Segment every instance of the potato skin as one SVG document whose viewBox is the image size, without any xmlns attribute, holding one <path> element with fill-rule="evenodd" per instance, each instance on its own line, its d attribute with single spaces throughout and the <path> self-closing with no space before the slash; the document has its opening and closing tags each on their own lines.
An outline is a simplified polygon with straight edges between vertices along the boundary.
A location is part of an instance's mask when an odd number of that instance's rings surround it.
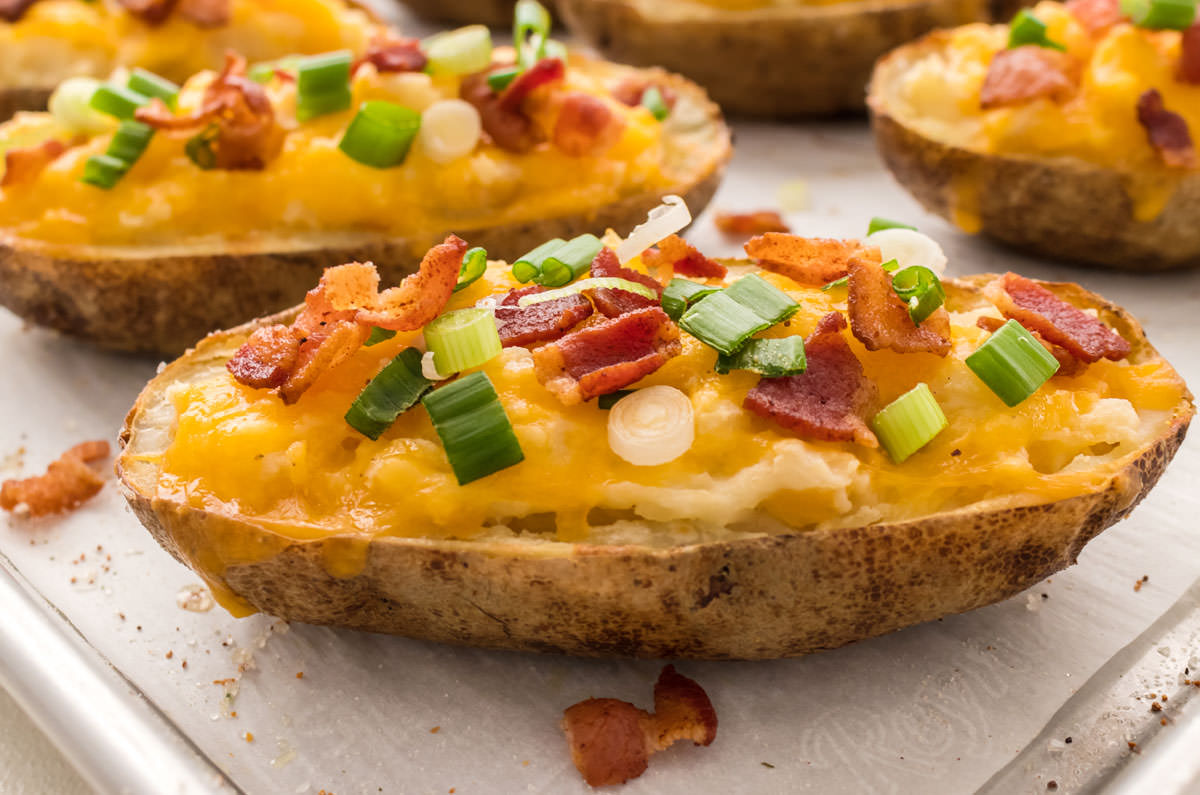
<svg viewBox="0 0 1200 795">
<path fill-rule="evenodd" d="M 54 88 L 30 87 L 10 87 L 0 90 L 0 122 L 6 121 L 19 111 L 41 111 L 46 109 L 48 100 Z"/>
<path fill-rule="evenodd" d="M 398 0 L 401 4 L 406 6 L 419 16 L 431 20 L 462 24 L 483 24 L 493 27 L 511 29 L 513 21 L 513 11 L 516 0 Z M 541 0 L 542 4 L 553 12 L 556 4 L 551 0 Z"/>
<path fill-rule="evenodd" d="M 947 42 L 947 35 L 934 33 L 887 56 L 876 67 L 867 100 L 878 151 L 895 177 L 926 209 L 954 222 L 955 182 L 966 180 L 977 186 L 981 234 L 1035 255 L 1110 268 L 1153 271 L 1200 266 L 1200 172 L 1185 177 L 1161 214 L 1150 222 L 1137 222 L 1120 173 L 1068 157 L 1054 158 L 979 153 L 927 137 L 894 115 L 886 100 L 887 86 L 901 77 L 908 65 Z"/>
<path fill-rule="evenodd" d="M 741 12 L 717 12 L 698 7 L 693 17 L 674 14 L 664 20 L 643 14 L 639 7 L 646 3 L 629 0 L 559 0 L 560 14 L 567 25 L 612 60 L 641 66 L 655 64 L 689 77 L 704 86 L 714 100 L 729 114 L 777 118 L 822 115 L 863 110 L 865 89 L 875 58 L 929 30 L 989 19 L 987 0 L 865 0 L 820 6 L 780 7 Z"/>
<path fill-rule="evenodd" d="M 488 251 L 491 257 L 512 260 L 546 240 L 614 228 L 624 230 L 644 221 L 647 213 L 669 192 L 682 195 L 695 215 L 707 205 L 720 182 L 731 153 L 730 136 L 718 109 L 688 80 L 652 70 L 677 91 L 691 93 L 707 108 L 710 142 L 688 162 L 686 178 L 672 188 L 632 196 L 585 212 L 494 227 L 461 227 L 431 230 L 419 240 L 327 235 L 307 240 L 291 239 L 262 250 L 127 247 L 119 250 L 75 247 L 68 250 L 0 235 L 0 304 L 26 320 L 111 349 L 177 355 L 208 333 L 300 302 L 327 266 L 355 260 L 372 260 L 379 266 L 384 284 L 394 284 L 415 268 L 424 252 L 451 231 Z"/>
<path fill-rule="evenodd" d="M 1054 502 L 1000 510 L 960 509 L 910 521 L 666 548 L 517 541 L 462 541 L 380 536 L 368 542 L 346 535 L 304 542 L 288 539 L 241 516 L 197 510 L 157 495 L 157 465 L 137 460 L 139 437 L 151 424 L 147 417 L 167 385 L 213 363 L 258 323 L 210 337 L 151 381 L 127 417 L 117 469 L 124 493 L 139 518 L 166 550 L 219 588 L 228 589 L 258 610 L 287 619 L 477 646 L 595 656 L 750 659 L 796 656 L 831 648 L 1007 598 L 1073 563 L 1087 541 L 1126 515 L 1153 486 L 1183 440 L 1194 409 L 1189 395 L 1176 410 L 1171 428 L 1143 450 L 1131 452 L 1124 466 L 1097 491 Z M 1134 355 L 1154 353 L 1137 324 L 1126 313 L 1073 285 L 1048 284 L 1054 291 L 1094 306 L 1134 344 Z M 213 539 L 229 534 L 262 550 L 261 562 L 222 566 L 213 553 Z M 340 577 L 329 574 L 324 560 L 356 553 L 366 558 L 362 572 Z M 958 282 L 979 288 L 988 276 Z"/>
</svg>

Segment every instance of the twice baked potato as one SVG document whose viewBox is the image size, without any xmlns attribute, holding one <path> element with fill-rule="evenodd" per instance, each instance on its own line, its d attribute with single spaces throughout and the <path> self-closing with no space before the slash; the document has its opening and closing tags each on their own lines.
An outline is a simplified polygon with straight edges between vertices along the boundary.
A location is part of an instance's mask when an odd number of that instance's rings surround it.
<svg viewBox="0 0 1200 795">
<path fill-rule="evenodd" d="M 57 0 L 14 3 L 7 14 L 0 10 L 0 121 L 19 110 L 43 110 L 53 89 L 66 78 L 82 76 L 104 79 L 118 67 L 141 67 L 180 83 L 200 70 L 220 68 L 226 50 L 236 50 L 255 62 L 295 54 L 311 54 L 346 48 L 360 53 L 383 28 L 370 12 L 347 0 L 191 0 L 182 3 Z"/>
<path fill-rule="evenodd" d="M 340 363 L 308 373 L 300 396 L 290 387 L 297 373 L 281 346 L 336 308 L 352 326 L 354 301 L 327 304 L 337 282 L 328 274 L 301 309 L 211 335 L 151 380 L 127 417 L 117 469 L 124 494 L 145 526 L 170 553 L 200 574 L 235 616 L 260 610 L 284 618 L 465 644 L 574 654 L 712 658 L 774 658 L 826 649 L 1006 598 L 1073 563 L 1086 542 L 1128 513 L 1155 483 L 1183 438 L 1194 411 L 1187 387 L 1126 312 L 1078 286 L 984 275 L 940 282 L 945 304 L 916 327 L 891 289 L 870 293 L 886 275 L 872 246 L 797 239 L 834 271 L 850 272 L 849 291 L 803 283 L 741 263 L 686 286 L 671 280 L 660 301 L 680 325 L 667 321 L 657 298 L 623 292 L 654 284 L 645 263 L 657 260 L 656 279 L 694 271 L 693 251 L 665 264 L 661 252 L 602 269 L 603 250 L 592 263 L 593 280 L 540 297 L 501 262 L 449 299 L 426 292 L 440 318 L 494 317 L 501 342 L 465 375 L 390 407 L 380 425 L 366 396 L 408 357 L 406 381 L 443 375 L 441 333 L 409 331 L 359 348 L 366 331 L 340 353 Z M 996 342 L 985 330 L 1006 322 L 995 297 L 1011 282 L 1116 343 L 1115 351 L 1087 365 L 1058 350 L 1059 371 L 1010 409 L 969 357 Z M 784 306 L 778 323 L 725 359 L 698 318 L 747 299 L 732 282 L 761 292 L 741 307 Z M 484 442 L 483 419 L 452 446 L 446 407 L 468 389 L 490 384 L 490 420 L 506 428 L 499 448 Z M 882 416 L 917 392 L 945 418 L 920 433 L 920 452 L 897 448 Z M 879 347 L 872 324 L 947 337 L 944 353 Z M 1052 344 L 1005 323 L 1045 358 Z M 530 335 L 519 314 L 539 309 L 542 335 Z M 876 300 L 904 317 L 862 314 Z M 452 238 L 440 247 L 451 258 L 468 245 Z M 276 366 L 291 374 L 246 386 Z M 302 361 L 330 360 L 327 351 L 300 353 Z M 595 354 L 584 367 L 572 360 L 583 347 Z M 414 345 L 429 344 L 423 365 Z"/>
<path fill-rule="evenodd" d="M 833 0 L 819 3 L 799 0 L 559 0 L 560 15 L 566 25 L 612 60 L 637 65 L 658 65 L 687 76 L 701 84 L 728 114 L 772 117 L 826 115 L 847 111 L 861 111 L 872 66 L 878 56 L 931 30 L 989 19 L 987 0 Z"/>
<path fill-rule="evenodd" d="M 1141 29 L 1122 17 L 1117 3 L 1042 3 L 1032 12 L 1045 26 L 1045 40 L 1066 50 L 1032 44 L 1011 48 L 1012 27 L 975 25 L 934 33 L 881 59 L 873 76 L 868 99 L 878 150 L 898 181 L 926 207 L 964 228 L 1038 255 L 1106 267 L 1153 270 L 1200 265 L 1200 168 L 1190 136 L 1200 132 L 1200 35 Z"/>
<path fill-rule="evenodd" d="M 244 77 L 236 58 L 222 74 L 202 73 L 184 84 L 174 114 L 163 106 L 137 108 L 143 147 L 135 162 L 98 174 L 112 181 L 107 190 L 91 181 L 126 133 L 101 124 L 98 131 L 73 129 L 44 114 L 24 114 L 0 126 L 0 151 L 7 140 L 10 169 L 0 187 L 0 303 L 30 321 L 116 349 L 178 353 L 211 331 L 296 304 L 329 262 L 368 258 L 379 263 L 388 281 L 399 281 L 432 243 L 454 230 L 501 256 L 514 258 L 548 237 L 572 235 L 595 225 L 630 226 L 669 193 L 683 194 L 699 207 L 712 196 L 731 152 L 730 136 L 718 110 L 693 83 L 658 70 L 638 70 L 578 56 L 542 59 L 500 91 L 489 86 L 488 75 L 506 71 L 511 54 L 499 48 L 470 74 L 440 73 L 410 41 L 385 44 L 378 69 L 370 54 L 352 67 L 344 55 L 339 109 L 307 119 L 295 67 L 266 72 L 262 85 Z M 644 106 L 627 105 L 612 94 L 632 86 L 659 86 L 678 100 L 657 116 Z M 379 144 L 367 129 L 365 150 L 348 155 L 352 126 L 372 121 L 382 108 L 387 126 L 398 113 L 397 138 Z M 365 162 L 394 144 L 401 148 L 384 169 Z M 417 71 L 384 71 L 403 56 Z M 220 114 L 227 101 L 240 108 L 237 119 Z M 43 144 L 54 149 L 42 163 Z"/>
</svg>

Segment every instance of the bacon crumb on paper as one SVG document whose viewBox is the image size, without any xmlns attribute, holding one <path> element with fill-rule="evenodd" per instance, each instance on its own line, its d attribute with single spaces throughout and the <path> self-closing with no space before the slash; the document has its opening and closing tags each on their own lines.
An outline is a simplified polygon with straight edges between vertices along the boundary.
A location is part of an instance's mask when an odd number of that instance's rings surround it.
<svg viewBox="0 0 1200 795">
<path fill-rule="evenodd" d="M 74 446 L 49 465 L 46 473 L 25 479 L 9 479 L 0 484 L 0 509 L 29 516 L 39 516 L 73 510 L 99 492 L 105 479 L 86 463 L 108 458 L 110 450 L 107 440 L 86 441 Z"/>
</svg>

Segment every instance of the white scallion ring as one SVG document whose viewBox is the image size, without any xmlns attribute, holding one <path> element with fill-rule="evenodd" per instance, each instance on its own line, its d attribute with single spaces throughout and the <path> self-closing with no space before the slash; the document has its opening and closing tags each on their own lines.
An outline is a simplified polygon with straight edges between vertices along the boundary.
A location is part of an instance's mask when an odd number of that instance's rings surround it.
<svg viewBox="0 0 1200 795">
<path fill-rule="evenodd" d="M 610 448 L 625 461 L 638 466 L 653 466 L 667 463 L 674 460 L 690 449 L 694 440 L 694 421 L 692 405 L 687 395 L 672 386 L 659 385 L 640 389 L 618 401 L 611 409 L 607 428 Z"/>
<path fill-rule="evenodd" d="M 947 258 L 939 244 L 931 238 L 915 230 L 900 228 L 890 228 L 878 231 L 866 237 L 865 242 L 880 249 L 884 263 L 894 259 L 899 263 L 899 269 L 917 266 L 922 266 L 932 270 L 940 279 L 946 272 Z"/>
<path fill-rule="evenodd" d="M 635 227 L 626 238 L 617 246 L 616 251 L 619 262 L 623 265 L 667 237 L 685 228 L 692 220 L 689 209 L 683 199 L 676 195 L 663 196 L 662 204 L 649 211 L 647 221 Z"/>
</svg>

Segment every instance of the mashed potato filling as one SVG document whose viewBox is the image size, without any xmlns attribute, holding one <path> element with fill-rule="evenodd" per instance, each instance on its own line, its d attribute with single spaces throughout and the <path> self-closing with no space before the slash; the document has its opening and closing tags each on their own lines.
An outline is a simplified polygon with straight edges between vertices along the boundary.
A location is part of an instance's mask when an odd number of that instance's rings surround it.
<svg viewBox="0 0 1200 795">
<path fill-rule="evenodd" d="M 285 405 L 276 395 L 239 385 L 223 369 L 227 355 L 214 356 L 196 373 L 171 389 L 152 424 L 165 428 L 162 439 L 137 444 L 160 471 L 157 494 L 218 515 L 235 512 L 291 538 L 357 538 L 359 554 L 371 537 L 512 538 L 665 546 L 757 534 L 804 531 L 909 519 L 965 507 L 1007 507 L 1048 502 L 1094 491 L 1169 427 L 1187 388 L 1169 365 L 1142 345 L 1120 363 L 1102 360 L 1075 378 L 1055 377 L 1017 408 L 1007 408 L 963 363 L 988 335 L 975 324 L 980 314 L 998 314 L 980 295 L 947 283 L 955 348 L 948 357 L 868 351 L 846 334 L 879 392 L 879 408 L 921 382 L 927 383 L 949 419 L 950 427 L 900 466 L 884 452 L 847 443 L 808 441 L 742 408 L 742 401 L 759 376 L 743 371 L 717 375 L 714 351 L 684 333 L 682 354 L 636 385 L 670 384 L 690 397 L 696 417 L 695 443 L 682 457 L 661 466 L 633 466 L 609 450 L 606 432 L 608 413 L 590 402 L 566 408 L 537 381 L 529 351 L 511 347 L 485 365 L 525 453 L 525 462 L 459 487 L 424 408 L 412 408 L 375 442 L 347 426 L 342 417 L 364 385 L 400 350 L 418 341 L 412 333 L 358 351 L 348 363 L 324 374 L 296 405 Z M 825 312 L 845 310 L 845 293 L 824 293 L 766 274 L 801 303 L 800 313 L 767 333 L 807 335 Z M 484 278 L 452 299 L 453 309 L 516 286 L 507 268 L 493 263 Z M 225 549 L 210 551 L 226 563 L 258 554 L 238 547 L 239 533 L 230 532 Z M 344 566 L 346 558 L 333 554 L 330 565 Z M 229 341 L 229 355 L 242 340 Z"/>
</svg>

